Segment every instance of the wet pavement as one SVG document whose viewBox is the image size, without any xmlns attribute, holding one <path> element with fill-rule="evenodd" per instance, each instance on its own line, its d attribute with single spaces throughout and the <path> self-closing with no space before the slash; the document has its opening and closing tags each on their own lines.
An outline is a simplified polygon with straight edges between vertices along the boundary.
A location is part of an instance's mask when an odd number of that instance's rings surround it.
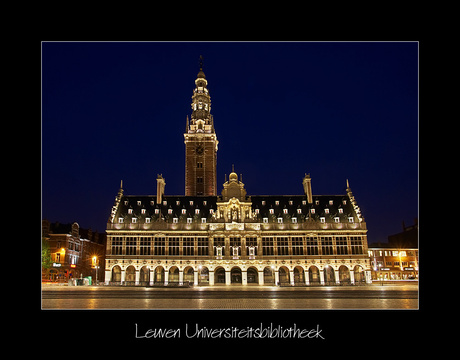
<svg viewBox="0 0 460 360">
<path fill-rule="evenodd" d="M 165 288 L 98 286 L 42 286 L 42 309 L 198 309 L 418 309 L 418 285 L 391 285 L 379 286 L 374 284 L 367 286 L 351 286 L 347 287 L 337 286 L 307 287 L 301 288 L 289 287 L 283 288 L 271 286 L 200 286 L 188 288 Z"/>
</svg>

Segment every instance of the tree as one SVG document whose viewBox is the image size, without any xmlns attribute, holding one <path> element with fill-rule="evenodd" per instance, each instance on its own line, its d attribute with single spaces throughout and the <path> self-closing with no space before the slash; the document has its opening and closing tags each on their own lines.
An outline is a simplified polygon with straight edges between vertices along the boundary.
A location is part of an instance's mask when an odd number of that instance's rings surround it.
<svg viewBox="0 0 460 360">
<path fill-rule="evenodd" d="M 47 269 L 51 267 L 52 260 L 51 259 L 51 255 L 48 242 L 43 236 L 42 239 L 42 269 Z"/>
</svg>

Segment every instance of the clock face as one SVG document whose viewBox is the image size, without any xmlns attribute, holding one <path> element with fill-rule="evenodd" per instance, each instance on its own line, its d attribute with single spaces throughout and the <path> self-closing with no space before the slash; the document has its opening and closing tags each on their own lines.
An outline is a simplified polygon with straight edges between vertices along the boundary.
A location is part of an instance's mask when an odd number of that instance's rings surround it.
<svg viewBox="0 0 460 360">
<path fill-rule="evenodd" d="M 198 145 L 196 148 L 196 153 L 199 155 L 203 154 L 204 150 L 203 146 L 202 145 Z"/>
</svg>

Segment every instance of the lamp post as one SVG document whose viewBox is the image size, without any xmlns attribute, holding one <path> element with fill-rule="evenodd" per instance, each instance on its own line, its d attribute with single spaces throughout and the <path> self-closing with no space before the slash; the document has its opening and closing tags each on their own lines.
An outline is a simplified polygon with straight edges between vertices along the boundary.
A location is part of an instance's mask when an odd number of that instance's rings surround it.
<svg viewBox="0 0 460 360">
<path fill-rule="evenodd" d="M 98 261 L 97 256 L 93 256 L 93 258 L 92 259 L 95 266 L 96 276 L 96 284 L 97 286 L 98 278 L 98 272 L 97 259 Z"/>
</svg>

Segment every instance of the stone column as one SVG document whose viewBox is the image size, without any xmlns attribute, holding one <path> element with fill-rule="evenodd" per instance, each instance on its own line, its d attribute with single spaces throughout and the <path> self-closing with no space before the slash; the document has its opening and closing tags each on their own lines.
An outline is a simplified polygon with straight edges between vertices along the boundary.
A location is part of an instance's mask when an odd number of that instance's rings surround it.
<svg viewBox="0 0 460 360">
<path fill-rule="evenodd" d="M 334 270 L 335 274 L 335 278 L 336 284 L 340 284 L 339 270 Z"/>
<path fill-rule="evenodd" d="M 198 285 L 198 279 L 199 271 L 201 270 L 194 270 L 194 284 L 195 286 Z"/>
<path fill-rule="evenodd" d="M 276 268 L 276 270 L 274 270 L 275 276 L 275 285 L 278 285 L 279 281 L 279 272 Z"/>
<path fill-rule="evenodd" d="M 225 283 L 226 285 L 230 285 L 231 283 L 231 271 L 229 270 L 225 270 Z"/>
<path fill-rule="evenodd" d="M 141 270 L 137 269 L 135 271 L 135 285 L 139 285 L 140 271 Z"/>
<path fill-rule="evenodd" d="M 105 270 L 105 285 L 108 285 L 111 280 L 111 270 Z"/>
<path fill-rule="evenodd" d="M 121 284 L 123 285 L 125 281 L 126 271 L 123 269 L 121 272 Z"/>
<path fill-rule="evenodd" d="M 242 285 L 247 285 L 247 270 L 243 270 L 241 271 L 242 275 Z"/>
<path fill-rule="evenodd" d="M 353 286 L 355 284 L 354 273 L 354 271 L 352 270 L 348 271 L 350 272 L 350 282 Z"/>
<path fill-rule="evenodd" d="M 304 273 L 305 280 L 305 284 L 308 286 L 310 284 L 309 281 L 309 270 L 305 270 Z"/>
<path fill-rule="evenodd" d="M 263 269 L 261 272 L 259 269 L 258 274 L 258 278 L 259 282 L 258 280 L 259 285 L 264 285 L 264 273 Z"/>
<path fill-rule="evenodd" d="M 320 279 L 320 284 L 323 285 L 325 284 L 324 277 L 324 269 L 322 269 L 319 271 Z"/>
<path fill-rule="evenodd" d="M 165 268 L 164 275 L 164 284 L 165 286 L 168 285 L 169 277 L 169 269 L 166 270 Z"/>
<path fill-rule="evenodd" d="M 289 272 L 290 279 L 290 283 L 292 287 L 293 286 L 295 285 L 294 276 L 294 272 L 295 271 L 291 270 Z"/>
<path fill-rule="evenodd" d="M 179 285 L 183 285 L 183 279 L 184 277 L 183 270 L 179 270 Z"/>
<path fill-rule="evenodd" d="M 150 268 L 149 273 L 149 285 L 152 286 L 154 285 L 154 269 L 152 268 Z"/>
<path fill-rule="evenodd" d="M 214 272 L 213 270 L 209 270 L 208 274 L 209 278 L 209 285 L 214 285 Z"/>
</svg>

